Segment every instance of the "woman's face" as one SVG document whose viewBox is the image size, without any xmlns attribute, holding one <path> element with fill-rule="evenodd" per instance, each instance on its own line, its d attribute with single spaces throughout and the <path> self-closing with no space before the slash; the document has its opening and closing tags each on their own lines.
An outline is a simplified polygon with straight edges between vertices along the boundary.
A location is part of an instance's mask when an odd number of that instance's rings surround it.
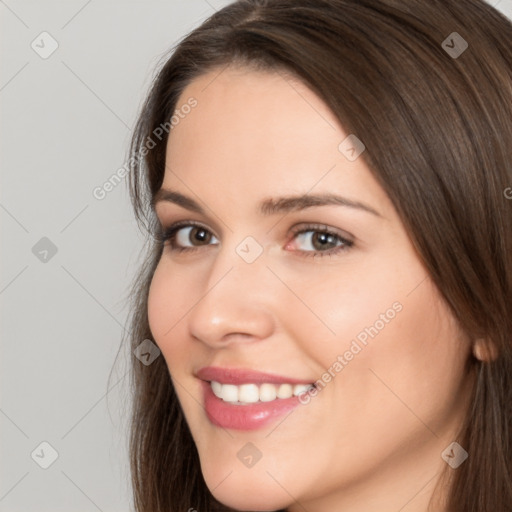
<svg viewBox="0 0 512 512">
<path fill-rule="evenodd" d="M 441 453 L 454 440 L 467 403 L 464 367 L 471 349 L 421 262 L 394 207 L 365 164 L 356 139 L 349 138 L 325 104 L 306 85 L 276 73 L 231 68 L 210 72 L 188 85 L 178 102 L 179 118 L 169 136 L 163 189 L 182 195 L 160 195 L 155 208 L 164 229 L 180 221 L 184 224 L 166 244 L 151 284 L 148 307 L 151 331 L 164 357 L 199 454 L 203 476 L 213 495 L 228 506 L 245 510 L 336 510 L 422 511 L 444 464 Z M 295 382 L 316 383 L 316 391 L 287 399 Z M 274 376 L 228 371 L 233 369 L 268 373 Z M 199 371 L 214 366 L 219 373 Z M 191 97 L 194 108 L 183 107 Z"/>
</svg>

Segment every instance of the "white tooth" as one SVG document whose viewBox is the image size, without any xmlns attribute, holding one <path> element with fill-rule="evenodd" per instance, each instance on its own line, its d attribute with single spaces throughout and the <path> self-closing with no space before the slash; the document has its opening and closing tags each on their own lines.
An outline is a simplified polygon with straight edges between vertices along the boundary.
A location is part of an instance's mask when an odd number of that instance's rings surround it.
<svg viewBox="0 0 512 512">
<path fill-rule="evenodd" d="M 222 387 L 221 398 L 225 401 L 231 402 L 235 402 L 238 401 L 238 394 L 239 396 L 238 387 L 235 385 L 227 384 L 223 384 Z"/>
<path fill-rule="evenodd" d="M 214 394 L 216 396 L 219 398 L 222 398 L 222 384 L 218 382 L 214 381 L 211 381 L 211 387 Z"/>
<path fill-rule="evenodd" d="M 308 390 L 311 386 L 309 385 L 298 384 L 294 386 L 294 390 L 293 391 L 294 396 L 298 396 L 299 394 Z"/>
<path fill-rule="evenodd" d="M 291 384 L 281 384 L 278 389 L 277 392 L 277 397 L 282 399 L 291 398 L 293 395 L 293 388 Z"/>
<path fill-rule="evenodd" d="M 257 384 L 244 384 L 239 386 L 238 399 L 240 402 L 249 403 L 256 403 L 259 399 L 259 392 Z"/>
<path fill-rule="evenodd" d="M 259 386 L 256 384 L 244 384 L 240 386 L 229 384 L 223 384 L 216 381 L 211 381 L 210 383 L 213 394 L 224 401 L 237 405 L 241 405 L 259 402 L 270 402 L 277 398 L 282 399 L 287 399 L 305 392 L 315 386 L 300 384 L 294 385 L 286 383 L 279 385 L 264 383 Z"/>
<path fill-rule="evenodd" d="M 259 391 L 259 397 L 260 401 L 265 402 L 271 401 L 275 399 L 276 399 L 277 394 L 275 385 L 265 383 L 260 386 Z"/>
</svg>

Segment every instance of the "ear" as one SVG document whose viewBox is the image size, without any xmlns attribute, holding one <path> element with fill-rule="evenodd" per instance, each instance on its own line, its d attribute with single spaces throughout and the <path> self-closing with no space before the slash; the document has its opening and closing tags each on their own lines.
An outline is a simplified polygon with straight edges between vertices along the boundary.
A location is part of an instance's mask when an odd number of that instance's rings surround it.
<svg viewBox="0 0 512 512">
<path fill-rule="evenodd" d="M 480 338 L 474 342 L 473 347 L 473 354 L 475 358 L 483 362 L 490 362 L 495 360 L 498 355 L 498 351 L 495 344 L 486 339 Z"/>
</svg>

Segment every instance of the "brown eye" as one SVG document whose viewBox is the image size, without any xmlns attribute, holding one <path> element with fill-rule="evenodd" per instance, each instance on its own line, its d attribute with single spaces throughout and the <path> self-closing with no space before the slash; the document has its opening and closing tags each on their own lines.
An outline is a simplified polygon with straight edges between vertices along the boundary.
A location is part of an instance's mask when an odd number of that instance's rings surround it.
<svg viewBox="0 0 512 512">
<path fill-rule="evenodd" d="M 337 237 L 328 233 L 319 232 L 315 232 L 311 238 L 311 243 L 315 250 L 320 250 L 329 249 L 333 248 L 337 246 Z"/>
<path fill-rule="evenodd" d="M 182 247 L 193 246 L 191 247 L 197 246 L 208 245 L 214 237 L 208 230 L 200 226 L 187 226 L 176 229 L 174 236 L 174 244 Z"/>
<path fill-rule="evenodd" d="M 295 237 L 297 249 L 304 252 L 326 252 L 340 248 L 349 247 L 353 244 L 351 242 L 341 237 L 340 235 L 317 229 L 308 229 L 297 233 Z"/>
</svg>

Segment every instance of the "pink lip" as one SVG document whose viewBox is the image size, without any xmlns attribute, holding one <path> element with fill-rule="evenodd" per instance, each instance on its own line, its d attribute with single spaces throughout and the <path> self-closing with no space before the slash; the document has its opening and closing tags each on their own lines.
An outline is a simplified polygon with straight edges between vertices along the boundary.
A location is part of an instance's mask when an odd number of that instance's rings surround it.
<svg viewBox="0 0 512 512">
<path fill-rule="evenodd" d="M 225 368 L 209 366 L 200 369 L 195 375 L 200 379 L 206 381 L 216 381 L 225 384 L 230 384 L 239 385 L 249 383 L 261 384 L 263 383 L 280 384 L 284 383 L 297 384 L 312 384 L 312 381 L 295 379 L 289 377 L 268 373 L 245 369 Z"/>
<path fill-rule="evenodd" d="M 263 427 L 270 423 L 278 417 L 281 416 L 295 408 L 300 404 L 299 397 L 295 396 L 285 399 L 279 399 L 269 402 L 261 402 L 245 405 L 234 405 L 226 402 L 214 395 L 209 382 L 201 381 L 204 404 L 207 416 L 211 423 L 217 426 L 228 429 L 245 430 L 255 430 Z"/>
<path fill-rule="evenodd" d="M 295 379 L 277 375 L 249 370 L 212 367 L 203 367 L 195 375 L 201 379 L 204 404 L 207 416 L 212 424 L 226 429 L 247 430 L 255 430 L 263 427 L 297 407 L 301 403 L 297 395 L 286 399 L 278 399 L 268 402 L 260 402 L 244 405 L 236 405 L 226 402 L 219 398 L 213 393 L 209 381 L 215 381 L 225 384 L 239 385 L 249 383 L 259 384 L 263 383 L 280 384 L 284 383 L 295 384 L 312 384 L 311 381 Z"/>
</svg>

